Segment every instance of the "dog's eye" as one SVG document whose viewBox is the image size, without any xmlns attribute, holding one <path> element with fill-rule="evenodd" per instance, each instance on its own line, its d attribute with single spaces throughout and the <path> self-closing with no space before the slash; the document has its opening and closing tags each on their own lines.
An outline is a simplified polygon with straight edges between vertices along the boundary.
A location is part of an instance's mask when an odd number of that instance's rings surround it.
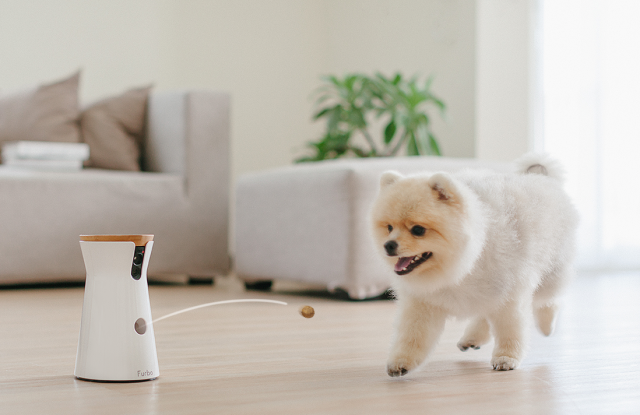
<svg viewBox="0 0 640 415">
<path fill-rule="evenodd" d="M 392 232 L 393 228 L 391 225 L 387 225 L 387 230 L 388 228 L 389 233 Z"/>
<path fill-rule="evenodd" d="M 425 234 L 426 230 L 425 228 L 419 225 L 416 225 L 412 227 L 410 231 L 412 235 L 417 236 L 422 236 Z"/>
</svg>

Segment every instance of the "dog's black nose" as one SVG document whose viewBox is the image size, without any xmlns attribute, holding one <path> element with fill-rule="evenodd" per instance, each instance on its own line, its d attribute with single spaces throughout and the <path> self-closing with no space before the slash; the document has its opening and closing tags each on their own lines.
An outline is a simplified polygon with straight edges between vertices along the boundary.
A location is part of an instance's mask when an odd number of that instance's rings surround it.
<svg viewBox="0 0 640 415">
<path fill-rule="evenodd" d="M 384 246 L 388 256 L 396 256 L 397 254 L 398 243 L 396 241 L 392 240 L 385 243 Z"/>
</svg>

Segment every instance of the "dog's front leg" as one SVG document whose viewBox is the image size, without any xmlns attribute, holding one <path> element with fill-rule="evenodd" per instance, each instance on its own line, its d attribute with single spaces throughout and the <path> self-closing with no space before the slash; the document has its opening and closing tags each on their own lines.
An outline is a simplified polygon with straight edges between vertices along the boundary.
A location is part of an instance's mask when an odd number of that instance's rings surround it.
<svg viewBox="0 0 640 415">
<path fill-rule="evenodd" d="M 388 375 L 394 377 L 404 375 L 421 364 L 435 345 L 443 331 L 446 318 L 446 313 L 442 310 L 411 297 L 400 299 L 399 304 L 399 312 L 395 336 L 387 366 Z"/>
</svg>

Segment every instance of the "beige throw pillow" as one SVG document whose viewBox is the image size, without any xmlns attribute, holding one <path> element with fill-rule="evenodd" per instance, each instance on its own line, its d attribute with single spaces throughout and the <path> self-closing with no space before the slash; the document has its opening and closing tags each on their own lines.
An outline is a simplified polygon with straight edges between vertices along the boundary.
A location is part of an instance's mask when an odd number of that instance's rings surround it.
<svg viewBox="0 0 640 415">
<path fill-rule="evenodd" d="M 78 119 L 79 114 L 78 101 L 78 86 L 80 73 L 79 72 L 61 81 L 6 95 L 0 95 L 0 146 L 3 142 L 24 140 L 35 141 L 80 142 Z"/>
<path fill-rule="evenodd" d="M 141 146 L 145 135 L 147 101 L 151 86 L 129 90 L 121 95 L 102 100 L 88 107 L 81 113 L 80 122 L 82 140 L 90 146 L 90 157 L 85 166 L 90 167 L 119 170 L 140 171 Z"/>
</svg>

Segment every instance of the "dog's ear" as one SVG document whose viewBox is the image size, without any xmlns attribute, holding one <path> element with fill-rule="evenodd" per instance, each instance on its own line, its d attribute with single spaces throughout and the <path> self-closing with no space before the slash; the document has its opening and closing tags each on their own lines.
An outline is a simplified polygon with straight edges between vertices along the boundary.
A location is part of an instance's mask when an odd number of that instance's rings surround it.
<svg viewBox="0 0 640 415">
<path fill-rule="evenodd" d="M 456 203 L 460 201 L 459 194 L 455 183 L 450 175 L 446 173 L 440 172 L 441 173 L 436 173 L 429 177 L 428 183 L 432 191 L 436 194 L 437 198 L 441 201 L 452 203 Z"/>
<path fill-rule="evenodd" d="M 395 171 L 387 171 L 382 174 L 382 175 L 380 179 L 380 188 L 383 188 L 390 185 L 394 183 L 403 177 L 402 175 Z"/>
</svg>

